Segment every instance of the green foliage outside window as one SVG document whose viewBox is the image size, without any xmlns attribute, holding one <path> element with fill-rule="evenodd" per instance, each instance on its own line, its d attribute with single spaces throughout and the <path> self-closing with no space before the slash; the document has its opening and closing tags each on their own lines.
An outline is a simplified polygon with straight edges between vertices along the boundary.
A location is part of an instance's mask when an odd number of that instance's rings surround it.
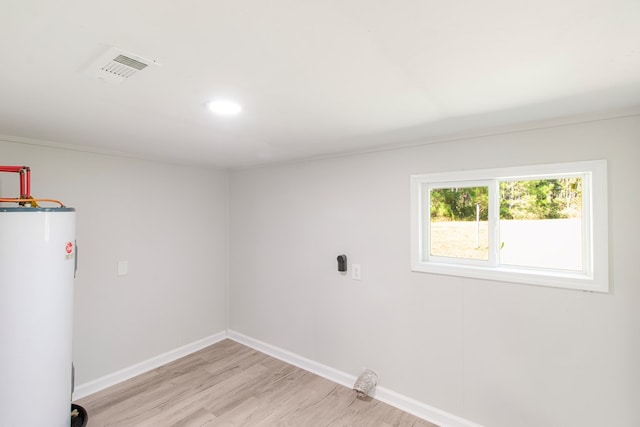
<svg viewBox="0 0 640 427">
<path fill-rule="evenodd" d="M 457 221 L 476 220 L 476 205 L 480 204 L 480 220 L 487 220 L 488 216 L 488 187 L 466 187 L 462 188 L 447 188 L 433 189 L 431 192 L 431 219 L 437 221 Z"/>
<path fill-rule="evenodd" d="M 500 181 L 500 219 L 547 219 L 576 218 L 581 216 L 582 198 L 582 180 L 579 176 L 570 178 L 514 181 Z M 431 208 L 430 214 L 432 221 L 476 221 L 477 205 L 480 210 L 480 220 L 488 220 L 488 187 L 464 187 L 462 188 L 444 188 L 432 189 L 430 198 Z"/>
<path fill-rule="evenodd" d="M 559 179 L 518 181 L 506 181 L 500 183 L 500 219 L 555 219 L 580 217 L 582 204 L 582 179 L 577 177 Z"/>
</svg>

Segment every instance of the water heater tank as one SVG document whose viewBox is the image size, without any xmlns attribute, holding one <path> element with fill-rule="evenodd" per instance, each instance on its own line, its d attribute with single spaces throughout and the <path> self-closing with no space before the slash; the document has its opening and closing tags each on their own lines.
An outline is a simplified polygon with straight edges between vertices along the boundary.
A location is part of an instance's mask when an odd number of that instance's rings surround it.
<svg viewBox="0 0 640 427">
<path fill-rule="evenodd" d="M 70 427 L 73 312 L 73 286 L 76 264 L 75 223 L 75 208 L 0 207 L 0 426 L 61 427 Z"/>
</svg>

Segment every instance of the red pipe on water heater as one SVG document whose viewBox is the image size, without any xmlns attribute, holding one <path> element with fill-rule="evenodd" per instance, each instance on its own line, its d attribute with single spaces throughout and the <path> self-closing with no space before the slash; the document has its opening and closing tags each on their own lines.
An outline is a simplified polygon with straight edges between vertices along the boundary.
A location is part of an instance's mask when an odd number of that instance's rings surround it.
<svg viewBox="0 0 640 427">
<path fill-rule="evenodd" d="M 0 172 L 12 172 L 20 174 L 20 199 L 27 199 L 31 197 L 30 192 L 30 168 L 26 166 L 0 166 Z"/>
<path fill-rule="evenodd" d="M 63 203 L 57 200 L 51 199 L 33 198 L 31 195 L 30 168 L 27 166 L 4 166 L 0 165 L 0 172 L 20 173 L 20 196 L 17 198 L 6 198 L 0 197 L 0 202 L 7 203 L 17 203 L 22 206 L 29 204 L 33 207 L 38 207 L 37 202 L 50 202 L 59 204 L 62 207 L 64 207 Z"/>
</svg>

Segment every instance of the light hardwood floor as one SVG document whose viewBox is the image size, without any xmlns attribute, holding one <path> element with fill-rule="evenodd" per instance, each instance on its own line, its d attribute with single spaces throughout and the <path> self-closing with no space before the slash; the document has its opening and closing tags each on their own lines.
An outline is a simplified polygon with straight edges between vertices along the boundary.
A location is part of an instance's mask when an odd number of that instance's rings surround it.
<svg viewBox="0 0 640 427">
<path fill-rule="evenodd" d="M 230 340 L 225 340 L 190 355 L 77 401 L 88 411 L 89 421 L 87 427 L 116 426 L 120 427 L 137 426 L 333 426 L 400 426 L 437 427 L 430 423 L 374 399 L 358 400 L 354 391 Z"/>
</svg>

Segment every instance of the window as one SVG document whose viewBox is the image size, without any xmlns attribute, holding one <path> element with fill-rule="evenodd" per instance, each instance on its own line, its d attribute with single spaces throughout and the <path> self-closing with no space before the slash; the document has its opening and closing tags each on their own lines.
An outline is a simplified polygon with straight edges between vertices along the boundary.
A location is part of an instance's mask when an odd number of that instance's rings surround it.
<svg viewBox="0 0 640 427">
<path fill-rule="evenodd" d="M 415 175 L 411 176 L 412 194 L 412 270 L 417 271 L 604 292 L 608 292 L 608 258 L 606 172 L 606 161 L 583 162 L 433 174 Z"/>
</svg>

